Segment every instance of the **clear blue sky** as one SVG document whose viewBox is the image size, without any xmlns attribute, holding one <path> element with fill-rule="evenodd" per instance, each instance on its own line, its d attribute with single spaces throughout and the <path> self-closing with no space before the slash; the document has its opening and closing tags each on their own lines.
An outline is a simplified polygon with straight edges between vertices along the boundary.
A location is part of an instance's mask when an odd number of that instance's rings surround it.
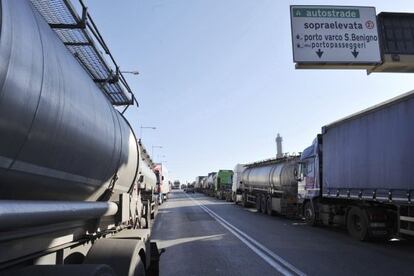
<svg viewBox="0 0 414 276">
<path fill-rule="evenodd" d="M 278 132 L 284 137 L 284 152 L 299 152 L 310 144 L 323 125 L 410 90 L 414 89 L 413 74 L 373 74 L 368 77 L 365 71 L 325 70 L 295 70 L 292 58 L 289 5 L 296 4 L 311 4 L 375 6 L 378 13 L 382 11 L 414 12 L 414 1 L 401 0 L 387 1 L 301 1 L 265 0 L 86 0 L 92 15 L 112 52 L 123 70 L 140 70 L 140 76 L 126 75 L 140 103 L 140 108 L 131 108 L 126 114 L 138 134 L 140 126 L 156 126 L 157 130 L 144 129 L 143 142 L 150 150 L 152 145 L 162 145 L 164 149 L 155 149 L 155 160 L 165 160 L 173 178 L 192 181 L 196 176 L 220 169 L 232 169 L 236 163 L 250 162 L 275 156 L 275 137 Z"/>
</svg>

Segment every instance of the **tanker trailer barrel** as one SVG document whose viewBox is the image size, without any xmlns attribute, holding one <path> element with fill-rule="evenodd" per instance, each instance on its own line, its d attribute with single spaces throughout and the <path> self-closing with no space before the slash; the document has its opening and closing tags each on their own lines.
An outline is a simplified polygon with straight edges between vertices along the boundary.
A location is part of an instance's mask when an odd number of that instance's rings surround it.
<svg viewBox="0 0 414 276">
<path fill-rule="evenodd" d="M 247 165 L 241 176 L 241 190 L 243 194 L 242 199 L 243 205 L 251 204 L 255 205 L 257 210 L 270 215 L 274 212 L 289 217 L 297 217 L 297 203 L 298 183 L 296 177 L 296 165 L 299 160 L 299 156 L 292 155 L 287 157 L 271 159 L 257 162 Z"/>
<path fill-rule="evenodd" d="M 48 225 L 56 223 L 78 220 L 96 219 L 105 216 L 115 215 L 118 210 L 117 204 L 110 202 L 79 202 L 57 201 L 32 201 L 10 200 L 0 200 L 0 230 L 5 230 L 26 227 Z"/>
<path fill-rule="evenodd" d="M 159 252 L 151 249 L 150 229 L 139 229 L 150 226 L 150 218 L 144 224 L 144 216 L 148 206 L 143 199 L 139 181 L 140 154 L 134 130 L 120 111 L 121 106 L 133 104 L 134 97 L 86 8 L 80 0 L 82 15 L 72 6 L 71 1 L 57 1 L 29 0 L 25 1 L 3 0 L 0 4 L 1 17 L 0 72 L 0 276 L 5 271 L 38 264 L 47 259 L 47 264 L 64 265 L 66 256 L 80 252 L 82 257 L 74 261 L 83 266 L 83 260 L 111 266 L 117 275 L 128 275 L 122 271 L 144 266 L 146 270 L 155 265 L 150 259 Z M 116 235 L 121 235 L 131 247 L 114 250 L 119 245 Z M 52 270 L 45 269 L 47 275 L 53 275 Z M 70 266 L 63 266 L 63 271 L 70 270 Z M 105 48 L 105 55 L 100 52 Z"/>
</svg>

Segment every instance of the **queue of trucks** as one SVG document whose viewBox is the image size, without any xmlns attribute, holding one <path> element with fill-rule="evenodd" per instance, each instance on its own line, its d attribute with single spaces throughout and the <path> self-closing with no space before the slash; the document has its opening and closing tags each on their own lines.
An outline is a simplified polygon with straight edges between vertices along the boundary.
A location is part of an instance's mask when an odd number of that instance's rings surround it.
<svg viewBox="0 0 414 276">
<path fill-rule="evenodd" d="M 232 192 L 233 172 L 232 170 L 218 170 L 220 171 L 210 173 L 206 176 L 200 176 L 196 177 L 196 179 L 193 183 L 195 191 L 202 192 L 210 196 L 213 196 L 219 199 L 225 199 L 226 201 L 230 201 L 232 196 Z"/>
<path fill-rule="evenodd" d="M 290 218 L 300 218 L 310 225 L 334 225 L 346 227 L 350 235 L 358 240 L 381 239 L 388 239 L 394 236 L 414 236 L 414 176 L 411 170 L 414 165 L 414 91 L 412 91 L 352 115 L 323 127 L 321 133 L 317 135 L 312 144 L 299 155 L 287 155 L 267 160 L 245 164 L 236 164 L 232 174 L 232 186 L 228 186 L 217 180 L 220 176 L 220 171 L 210 173 L 205 177 L 197 177 L 195 182 L 196 190 L 218 198 L 231 200 L 238 204 L 255 207 L 258 212 L 270 215 L 277 214 Z M 229 192 L 231 196 L 222 198 Z"/>
<path fill-rule="evenodd" d="M 158 205 L 167 200 L 172 184 L 165 164 L 154 163 L 124 115 L 125 108 L 134 104 L 136 100 L 82 1 L 82 15 L 68 1 L 56 0 L 47 5 L 41 0 L 22 1 L 4 0 L 0 2 L 1 19 L 0 70 L 0 275 L 157 275 L 160 253 L 155 242 L 151 242 L 151 229 Z M 299 155 L 283 155 L 273 159 L 238 165 L 232 170 L 220 170 L 196 178 L 193 186 L 196 190 L 221 199 L 255 207 L 259 213 L 278 214 L 291 218 L 302 218 L 310 225 L 344 225 L 352 236 L 360 240 L 376 238 L 387 239 L 395 235 L 414 235 L 414 177 L 410 170 L 414 165 L 414 91 L 403 95 L 323 127 L 311 145 Z M 110 57 L 107 63 L 102 51 Z"/>
</svg>

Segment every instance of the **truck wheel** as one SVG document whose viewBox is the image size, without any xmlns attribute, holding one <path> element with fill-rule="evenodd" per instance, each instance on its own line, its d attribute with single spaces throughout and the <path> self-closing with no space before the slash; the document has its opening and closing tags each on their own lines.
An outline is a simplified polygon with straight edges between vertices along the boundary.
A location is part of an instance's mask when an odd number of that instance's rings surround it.
<svg viewBox="0 0 414 276">
<path fill-rule="evenodd" d="M 348 213 L 347 218 L 347 228 L 350 235 L 354 238 L 358 240 L 363 241 L 367 240 L 369 236 L 368 233 L 368 224 L 369 222 L 368 217 L 365 211 L 358 207 L 352 207 Z"/>
<path fill-rule="evenodd" d="M 145 246 L 141 240 L 131 239 L 120 239 L 104 238 L 96 241 L 86 256 L 84 263 L 87 264 L 107 264 L 114 270 L 117 275 L 130 275 L 137 276 L 146 274 L 144 262 L 139 253 L 140 249 Z"/>
<path fill-rule="evenodd" d="M 247 199 L 247 193 L 243 193 L 242 198 L 242 205 L 243 207 L 247 207 L 248 206 Z"/>
<path fill-rule="evenodd" d="M 316 216 L 312 203 L 309 201 L 308 200 L 305 204 L 304 209 L 304 215 L 305 221 L 308 225 L 312 226 L 316 226 L 317 223 Z"/>
<path fill-rule="evenodd" d="M 157 217 L 158 209 L 158 204 L 156 202 L 150 203 L 152 207 L 152 204 L 154 204 L 154 209 L 152 214 L 151 215 L 151 219 L 155 219 L 156 215 Z"/>
<path fill-rule="evenodd" d="M 266 195 L 261 195 L 261 211 L 263 214 L 267 213 L 267 199 Z"/>
<path fill-rule="evenodd" d="M 267 198 L 267 214 L 271 216 L 273 214 L 272 205 L 272 198 L 273 197 L 269 196 Z"/>
<path fill-rule="evenodd" d="M 143 218 L 145 222 L 143 225 L 143 228 L 148 229 L 151 227 L 151 208 L 149 200 L 144 206 Z"/>
<path fill-rule="evenodd" d="M 256 194 L 256 209 L 259 213 L 261 209 L 261 197 L 259 193 L 257 196 Z"/>
</svg>

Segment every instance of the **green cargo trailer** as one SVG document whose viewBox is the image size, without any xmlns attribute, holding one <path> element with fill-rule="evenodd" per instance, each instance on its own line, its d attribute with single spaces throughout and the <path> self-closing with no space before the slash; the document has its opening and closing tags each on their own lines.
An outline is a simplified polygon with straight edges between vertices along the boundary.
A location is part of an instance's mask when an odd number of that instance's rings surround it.
<svg viewBox="0 0 414 276">
<path fill-rule="evenodd" d="M 217 175 L 215 183 L 215 187 L 216 197 L 219 199 L 226 199 L 226 201 L 231 201 L 232 182 L 233 180 L 233 171 L 231 170 L 218 170 Z"/>
</svg>

